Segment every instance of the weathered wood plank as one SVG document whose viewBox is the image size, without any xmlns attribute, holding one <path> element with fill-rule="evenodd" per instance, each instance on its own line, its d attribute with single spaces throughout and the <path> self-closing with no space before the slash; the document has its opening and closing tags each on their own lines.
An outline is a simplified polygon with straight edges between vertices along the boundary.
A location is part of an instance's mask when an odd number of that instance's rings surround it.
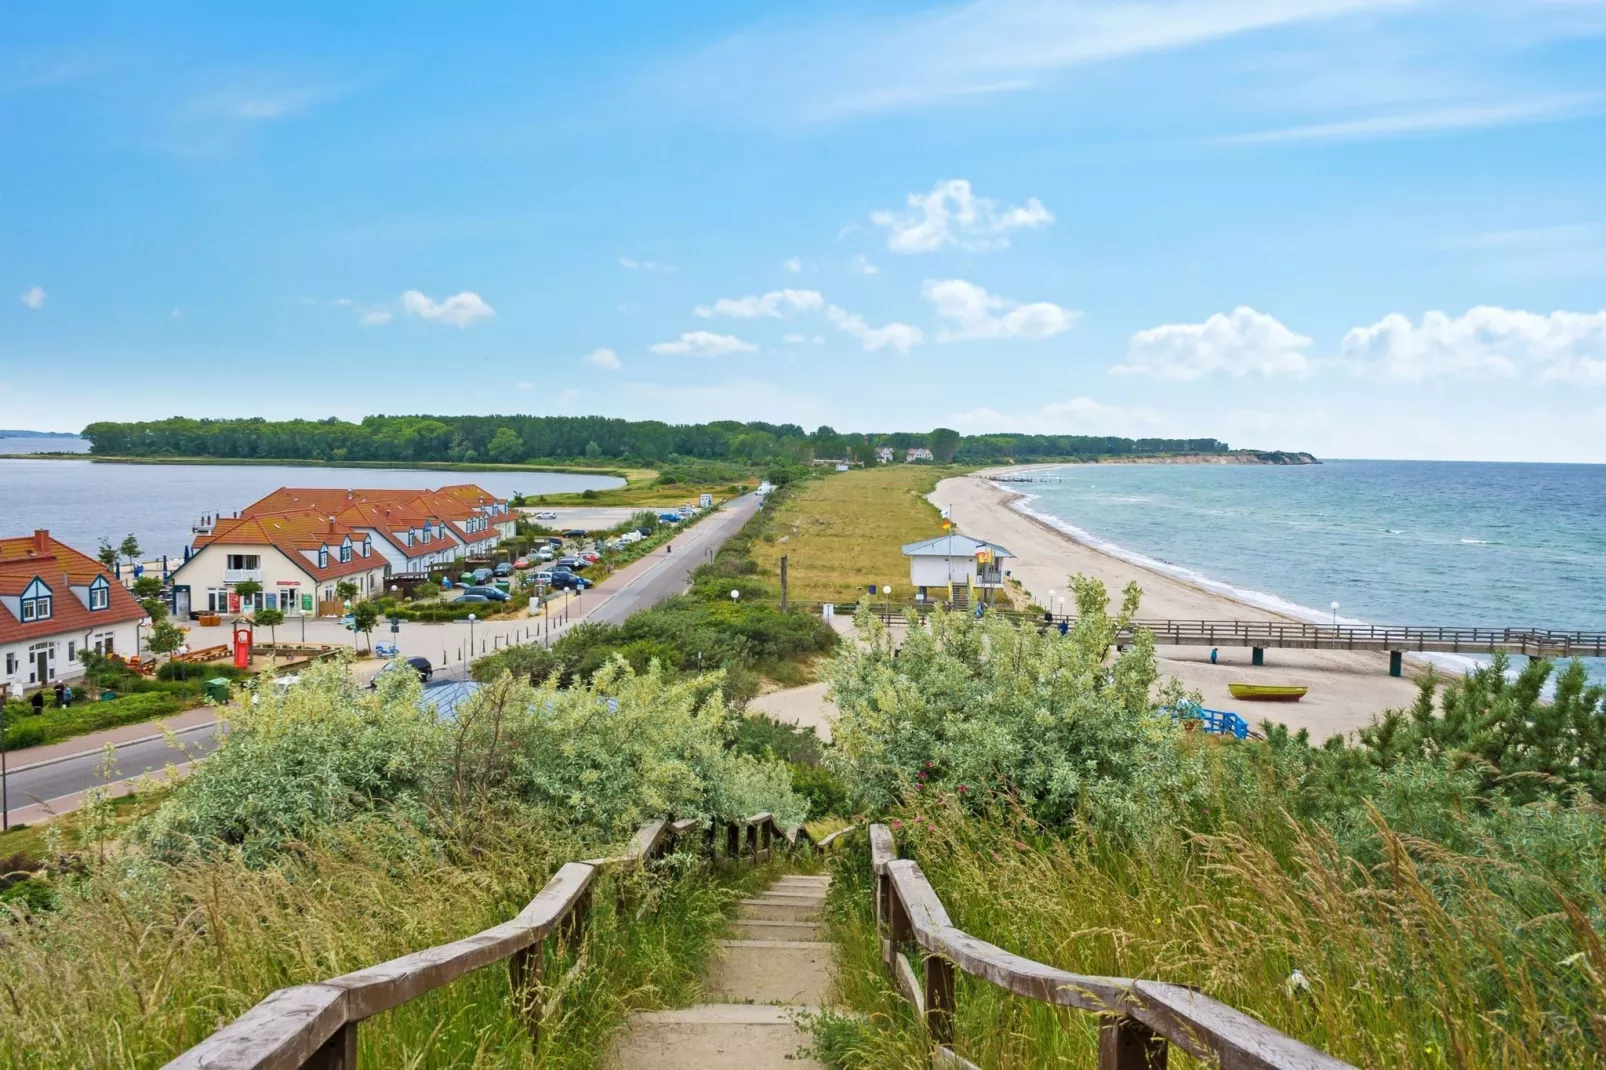
<svg viewBox="0 0 1606 1070">
<path fill-rule="evenodd" d="M 850 825 L 831 833 L 821 839 L 816 843 L 816 847 L 823 850 L 829 847 L 839 839 L 858 829 L 857 825 Z"/>
<path fill-rule="evenodd" d="M 904 997 L 913 1005 L 918 1018 L 924 1020 L 926 1013 L 926 1003 L 921 983 L 914 970 L 904 955 L 895 951 L 891 951 L 891 962 L 895 980 Z"/>
<path fill-rule="evenodd" d="M 671 830 L 677 835 L 683 835 L 698 827 L 700 823 L 698 819 L 684 819 L 670 823 Z"/>
<path fill-rule="evenodd" d="M 1187 987 L 1155 981 L 1134 981 L 1128 1013 L 1198 1058 L 1217 1061 L 1222 1070 L 1353 1070 L 1350 1065 L 1284 1034 L 1249 1015 Z"/>
<path fill-rule="evenodd" d="M 773 824 L 773 815 L 768 812 L 762 812 L 747 818 L 745 824 L 750 827 L 756 827 L 768 823 Z"/>
<path fill-rule="evenodd" d="M 297 1070 L 346 1023 L 346 992 L 342 989 L 315 984 L 277 990 L 221 1030 L 166 1064 L 165 1070 Z"/>
<path fill-rule="evenodd" d="M 667 836 L 668 822 L 662 819 L 657 819 L 643 825 L 635 835 L 624 853 L 626 857 L 639 861 L 652 858 Z"/>
<path fill-rule="evenodd" d="M 933 1049 L 931 1057 L 931 1065 L 934 1070 L 982 1070 L 978 1065 L 958 1055 L 948 1047 L 939 1045 Z"/>
<path fill-rule="evenodd" d="M 873 871 L 877 874 L 882 874 L 886 865 L 897 858 L 896 850 L 891 830 L 887 825 L 872 824 L 870 828 L 871 854 Z"/>
<path fill-rule="evenodd" d="M 1169 1050 L 1165 1039 L 1141 1022 L 1128 1016 L 1105 1016 L 1100 1023 L 1099 1044 L 1099 1070 L 1167 1070 Z"/>
</svg>

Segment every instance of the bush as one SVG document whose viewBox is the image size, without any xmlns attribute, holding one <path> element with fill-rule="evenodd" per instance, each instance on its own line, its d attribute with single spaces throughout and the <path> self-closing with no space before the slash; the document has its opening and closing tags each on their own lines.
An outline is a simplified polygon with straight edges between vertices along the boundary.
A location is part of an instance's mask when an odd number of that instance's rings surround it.
<svg viewBox="0 0 1606 1070">
<path fill-rule="evenodd" d="M 17 717 L 10 712 L 19 704 L 9 705 L 6 732 L 7 749 L 14 749 L 50 743 L 109 728 L 159 719 L 179 712 L 186 705 L 179 697 L 162 691 L 126 695 L 104 702 L 76 700 L 73 706 L 65 709 L 48 709 L 40 716 L 29 715 Z"/>
</svg>

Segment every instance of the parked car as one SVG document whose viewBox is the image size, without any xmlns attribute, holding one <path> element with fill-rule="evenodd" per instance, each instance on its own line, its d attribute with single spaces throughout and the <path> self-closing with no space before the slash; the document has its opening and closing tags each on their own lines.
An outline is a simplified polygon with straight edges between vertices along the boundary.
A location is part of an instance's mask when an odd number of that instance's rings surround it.
<svg viewBox="0 0 1606 1070">
<path fill-rule="evenodd" d="M 535 553 L 535 560 L 542 562 L 547 562 L 552 560 L 556 555 L 556 551 L 549 547 L 544 547 Z"/>
<path fill-rule="evenodd" d="M 432 665 L 426 657 L 407 657 L 403 663 L 417 673 L 421 681 L 427 683 L 432 679 Z M 383 666 L 370 683 L 369 687 L 374 688 L 378 687 L 379 678 L 383 673 L 396 670 L 399 663 L 391 662 Z"/>
<path fill-rule="evenodd" d="M 558 513 L 549 510 L 535 513 L 533 518 L 538 521 L 554 521 L 558 519 Z"/>
<path fill-rule="evenodd" d="M 618 541 L 622 544 L 627 545 L 640 541 L 643 537 L 641 533 L 637 531 L 628 531 L 621 534 Z"/>
<path fill-rule="evenodd" d="M 552 584 L 552 589 L 563 589 L 584 590 L 590 587 L 591 583 L 583 577 L 570 572 L 555 573 Z"/>
<path fill-rule="evenodd" d="M 493 571 L 495 576 L 500 577 L 507 577 L 513 574 L 515 567 L 512 563 L 502 562 L 496 565 Z"/>
<path fill-rule="evenodd" d="M 550 586 L 553 581 L 554 572 L 550 569 L 542 569 L 533 573 L 531 579 L 535 584 L 540 585 Z"/>
<path fill-rule="evenodd" d="M 543 540 L 554 549 L 561 548 L 564 542 L 563 537 L 557 536 L 548 536 Z"/>
<path fill-rule="evenodd" d="M 597 563 L 600 559 L 600 555 L 594 551 L 582 551 L 578 556 L 590 563 Z"/>
<path fill-rule="evenodd" d="M 482 567 L 474 570 L 472 576 L 474 584 L 484 584 L 496 575 L 495 571 L 491 568 Z"/>
<path fill-rule="evenodd" d="M 493 600 L 483 594 L 465 594 L 456 600 L 461 603 L 487 603 Z"/>
<path fill-rule="evenodd" d="M 567 555 L 558 559 L 557 564 L 576 571 L 586 568 L 590 563 L 581 556 L 571 555 Z"/>
<path fill-rule="evenodd" d="M 661 522 L 669 524 L 679 524 L 682 518 L 679 513 L 667 512 L 658 515 Z"/>
<path fill-rule="evenodd" d="M 585 538 L 588 533 L 585 529 L 571 528 L 562 533 L 565 538 L 572 539 L 578 539 Z"/>
<path fill-rule="evenodd" d="M 518 570 L 528 569 L 532 563 L 530 559 L 526 557 L 520 557 L 513 562 L 513 567 Z"/>
<path fill-rule="evenodd" d="M 510 595 L 493 586 L 473 586 L 465 589 L 464 597 L 473 596 L 482 596 L 490 601 L 505 602 L 510 600 Z"/>
</svg>

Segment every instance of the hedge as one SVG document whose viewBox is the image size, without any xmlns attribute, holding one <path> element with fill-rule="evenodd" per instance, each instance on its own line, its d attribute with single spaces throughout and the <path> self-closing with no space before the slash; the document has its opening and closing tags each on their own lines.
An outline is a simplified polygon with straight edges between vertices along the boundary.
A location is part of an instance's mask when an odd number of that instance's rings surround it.
<svg viewBox="0 0 1606 1070">
<path fill-rule="evenodd" d="M 42 715 L 34 716 L 28 703 L 7 703 L 5 742 L 8 750 L 41 745 L 108 728 L 154 720 L 180 712 L 186 705 L 180 698 L 168 693 L 148 692 L 123 696 L 104 702 L 81 701 L 65 709 L 48 708 Z"/>
</svg>

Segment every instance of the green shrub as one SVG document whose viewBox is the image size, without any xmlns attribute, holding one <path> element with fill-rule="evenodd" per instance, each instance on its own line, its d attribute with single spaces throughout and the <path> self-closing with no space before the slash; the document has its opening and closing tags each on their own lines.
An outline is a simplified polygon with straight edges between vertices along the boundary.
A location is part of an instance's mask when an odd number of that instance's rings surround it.
<svg viewBox="0 0 1606 1070">
<path fill-rule="evenodd" d="M 792 763 L 791 768 L 792 790 L 807 801 L 809 819 L 814 820 L 829 816 L 847 816 L 850 812 L 846 787 L 835 775 L 822 766 L 798 763 Z"/>
<path fill-rule="evenodd" d="M 186 706 L 179 697 L 162 691 L 126 695 L 104 702 L 76 700 L 71 707 L 64 709 L 47 708 L 42 715 L 13 718 L 8 709 L 6 734 L 7 748 L 12 749 L 50 743 L 109 728 L 155 720 L 175 714 Z"/>
</svg>

